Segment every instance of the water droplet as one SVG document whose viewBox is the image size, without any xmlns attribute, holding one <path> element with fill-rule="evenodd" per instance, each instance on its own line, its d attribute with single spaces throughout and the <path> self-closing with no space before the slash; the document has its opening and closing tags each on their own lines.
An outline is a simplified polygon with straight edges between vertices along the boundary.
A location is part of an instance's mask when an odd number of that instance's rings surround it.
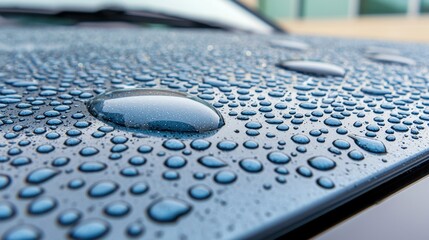
<svg viewBox="0 0 429 240">
<path fill-rule="evenodd" d="M 79 224 L 75 227 L 69 232 L 69 236 L 73 239 L 82 239 L 89 240 L 102 238 L 104 236 L 109 232 L 110 228 L 109 224 L 106 221 L 98 219 L 89 219 Z"/>
<path fill-rule="evenodd" d="M 377 154 L 380 154 L 387 153 L 386 147 L 385 146 L 382 142 L 374 139 L 371 139 L 355 135 L 349 135 L 359 147 L 366 151 Z"/>
<path fill-rule="evenodd" d="M 192 186 L 189 190 L 189 194 L 193 199 L 198 200 L 204 200 L 209 198 L 212 194 L 212 190 L 207 186 L 202 184 Z"/>
<path fill-rule="evenodd" d="M 103 180 L 96 183 L 89 188 L 88 193 L 89 196 L 94 198 L 98 198 L 107 196 L 115 192 L 119 187 L 120 186 L 116 183 L 112 181 L 107 180 Z"/>
<path fill-rule="evenodd" d="M 321 156 L 315 156 L 317 157 L 313 157 L 308 160 L 308 164 L 312 167 L 319 170 L 324 171 L 330 170 L 334 168 L 336 165 L 336 163 L 332 160 L 328 158 Z"/>
<path fill-rule="evenodd" d="M 263 165 L 258 160 L 254 159 L 244 159 L 240 161 L 239 164 L 242 169 L 248 172 L 253 173 L 261 172 L 263 169 Z"/>
<path fill-rule="evenodd" d="M 195 139 L 197 140 L 193 140 L 190 145 L 193 149 L 201 151 L 204 150 L 208 149 L 211 145 L 211 142 L 207 141 L 203 139 Z"/>
<path fill-rule="evenodd" d="M 237 180 L 237 176 L 234 172 L 226 170 L 225 170 L 223 171 L 219 171 L 219 172 L 215 174 L 214 178 L 215 182 L 219 183 L 220 184 L 229 184 L 235 182 L 236 178 Z"/>
<path fill-rule="evenodd" d="M 364 159 L 364 155 L 359 151 L 357 150 L 353 150 L 349 152 L 348 155 L 352 160 L 354 160 L 359 161 Z"/>
<path fill-rule="evenodd" d="M 27 182 L 33 184 L 40 184 L 45 182 L 54 177 L 60 173 L 60 171 L 52 168 L 42 168 L 32 171 L 27 177 Z"/>
<path fill-rule="evenodd" d="M 185 148 L 185 144 L 181 141 L 176 139 L 169 139 L 163 142 L 163 146 L 167 149 L 175 151 L 184 149 Z"/>
<path fill-rule="evenodd" d="M 79 166 L 79 170 L 83 172 L 89 173 L 92 172 L 98 172 L 103 170 L 107 168 L 107 165 L 104 163 L 96 161 L 92 161 L 83 163 Z"/>
<path fill-rule="evenodd" d="M 0 190 L 2 190 L 9 186 L 9 185 L 11 181 L 10 177 L 9 176 L 4 174 L 0 174 Z"/>
<path fill-rule="evenodd" d="M 104 209 L 104 213 L 109 216 L 114 217 L 121 217 L 127 215 L 131 210 L 131 205 L 124 201 L 117 201 L 107 205 Z"/>
<path fill-rule="evenodd" d="M 130 193 L 134 194 L 135 195 L 141 195 L 145 193 L 149 190 L 149 186 L 144 182 L 140 182 L 133 184 L 130 188 Z"/>
<path fill-rule="evenodd" d="M 227 164 L 223 161 L 215 157 L 211 156 L 204 156 L 200 158 L 199 157 L 198 162 L 201 164 L 206 167 L 211 168 L 219 168 L 227 166 Z"/>
<path fill-rule="evenodd" d="M 224 140 L 220 142 L 217 145 L 218 149 L 222 150 L 223 151 L 231 151 L 235 149 L 238 145 L 236 142 L 231 141 L 227 140 Z"/>
<path fill-rule="evenodd" d="M 33 198 L 38 196 L 42 194 L 44 191 L 41 187 L 37 186 L 27 186 L 19 191 L 18 195 L 19 197 L 24 199 Z"/>
<path fill-rule="evenodd" d="M 281 152 L 272 152 L 267 155 L 267 159 L 271 162 L 275 164 L 284 164 L 288 163 L 291 159 L 290 156 L 287 155 Z"/>
<path fill-rule="evenodd" d="M 313 175 L 312 171 L 307 167 L 303 166 L 301 166 L 297 168 L 297 173 L 301 175 L 301 176 L 308 177 L 312 177 Z"/>
<path fill-rule="evenodd" d="M 300 144 L 307 144 L 311 141 L 310 140 L 307 136 L 300 134 L 296 134 L 298 135 L 293 135 L 291 138 L 295 143 Z"/>
<path fill-rule="evenodd" d="M 372 54 L 367 57 L 370 58 L 372 60 L 385 63 L 393 63 L 407 65 L 415 65 L 416 62 L 412 59 L 403 56 L 385 53 L 379 53 L 375 54 Z"/>
<path fill-rule="evenodd" d="M 294 50 L 301 50 L 299 51 L 307 50 L 309 47 L 309 45 L 305 43 L 297 41 L 289 40 L 274 40 L 270 41 L 271 46 L 279 48 L 284 48 Z"/>
<path fill-rule="evenodd" d="M 336 147 L 340 149 L 346 149 L 350 148 L 350 143 L 347 142 L 347 141 L 339 139 L 338 139 L 334 141 L 333 144 Z"/>
<path fill-rule="evenodd" d="M 320 75 L 343 76 L 345 75 L 345 69 L 339 66 L 333 64 L 314 61 L 302 61 L 296 60 L 298 61 L 292 60 L 294 61 L 285 61 L 280 63 L 279 66 L 288 70 L 290 70 L 304 73 L 309 74 Z"/>
<path fill-rule="evenodd" d="M 185 166 L 187 162 L 186 159 L 180 156 L 171 156 L 173 157 L 169 157 L 165 162 L 165 166 L 166 166 L 170 168 L 176 169 L 181 168 Z"/>
<path fill-rule="evenodd" d="M 79 211 L 75 209 L 68 209 L 59 214 L 58 218 L 57 219 L 58 223 L 64 226 L 67 226 L 72 225 L 76 223 L 81 219 L 82 215 L 83 214 Z"/>
<path fill-rule="evenodd" d="M 131 224 L 127 226 L 126 232 L 128 236 L 133 237 L 138 237 L 142 235 L 144 231 L 144 228 L 142 224 L 137 222 L 138 223 L 131 223 Z"/>
<path fill-rule="evenodd" d="M 5 233 L 2 239 L 7 240 L 38 240 L 42 238 L 42 232 L 37 228 L 31 225 L 23 224 L 21 224 L 10 229 Z"/>
<path fill-rule="evenodd" d="M 28 206 L 28 211 L 30 214 L 37 215 L 43 214 L 52 211 L 57 206 L 57 202 L 54 198 L 50 197 L 43 197 L 39 198 L 30 203 L 29 208 Z"/>
<path fill-rule="evenodd" d="M 152 203 L 148 208 L 148 214 L 154 221 L 163 223 L 168 222 L 173 222 L 177 220 L 186 214 L 191 211 L 192 207 L 187 203 L 181 200 L 173 198 L 163 198 Z"/>
<path fill-rule="evenodd" d="M 327 189 L 331 189 L 335 187 L 335 185 L 329 178 L 325 177 L 322 177 L 318 178 L 316 182 L 317 182 L 317 184 L 323 188 Z"/>
<path fill-rule="evenodd" d="M 125 90 L 117 90 L 104 93 L 92 99 L 87 105 L 89 112 L 98 118 L 110 123 L 117 124 L 121 126 L 146 130 L 164 131 L 185 132 L 204 132 L 218 129 L 224 125 L 224 120 L 220 113 L 205 101 L 183 93 L 166 90 L 148 89 L 129 89 Z"/>
<path fill-rule="evenodd" d="M 15 215 L 16 211 L 14 205 L 13 205 L 9 202 L 3 201 L 1 202 L 0 203 L 0 221 L 12 218 Z"/>
</svg>

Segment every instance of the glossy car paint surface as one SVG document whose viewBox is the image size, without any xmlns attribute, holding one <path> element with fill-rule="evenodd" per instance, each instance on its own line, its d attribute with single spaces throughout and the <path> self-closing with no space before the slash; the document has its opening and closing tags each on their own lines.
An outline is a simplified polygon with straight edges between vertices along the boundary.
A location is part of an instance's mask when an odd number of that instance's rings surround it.
<svg viewBox="0 0 429 240">
<path fill-rule="evenodd" d="M 281 35 L 264 35 L 185 30 L 99 29 L 71 27 L 59 28 L 16 28 L 0 29 L 0 117 L 1 122 L 0 175 L 0 231 L 5 239 L 17 236 L 41 237 L 47 239 L 104 237 L 110 239 L 141 237 L 149 239 L 228 239 L 258 237 L 271 237 L 294 228 L 411 167 L 425 157 L 429 143 L 424 136 L 428 134 L 429 104 L 427 55 L 428 46 Z M 107 91 L 134 88 L 166 89 L 196 97 L 213 106 L 222 116 L 225 124 L 217 130 L 193 133 L 180 130 L 162 132 L 129 128 L 96 118 L 88 111 L 88 101 Z M 274 39 L 301 42 L 309 46 L 304 49 L 270 44 Z M 294 60 L 306 61 L 305 69 L 285 67 L 283 63 Z M 377 61 L 376 54 L 391 54 L 395 50 L 391 61 Z M 178 109 L 186 107 L 172 100 L 170 104 Z M 122 111 L 133 111 L 132 106 L 124 105 Z M 397 61 L 405 57 L 412 61 Z M 160 117 L 165 109 L 159 107 Z"/>
</svg>

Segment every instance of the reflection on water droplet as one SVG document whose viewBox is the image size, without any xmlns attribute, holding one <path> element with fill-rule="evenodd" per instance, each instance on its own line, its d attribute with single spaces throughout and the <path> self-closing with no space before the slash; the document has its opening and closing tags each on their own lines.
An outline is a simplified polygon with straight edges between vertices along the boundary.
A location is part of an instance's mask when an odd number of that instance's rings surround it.
<svg viewBox="0 0 429 240">
<path fill-rule="evenodd" d="M 146 130 L 184 132 L 204 132 L 218 129 L 224 125 L 224 120 L 220 113 L 209 104 L 201 99 L 181 93 L 167 90 L 151 89 L 128 89 L 126 90 L 117 90 L 104 93 L 91 100 L 87 105 L 88 109 L 91 114 L 104 121 L 126 127 Z"/>
<path fill-rule="evenodd" d="M 344 76 L 345 74 L 345 69 L 339 66 L 333 64 L 314 61 L 305 61 L 293 60 L 291 61 L 286 61 L 282 62 L 277 66 L 279 66 L 288 70 L 290 70 L 304 73 L 308 74 L 319 75 Z"/>
</svg>

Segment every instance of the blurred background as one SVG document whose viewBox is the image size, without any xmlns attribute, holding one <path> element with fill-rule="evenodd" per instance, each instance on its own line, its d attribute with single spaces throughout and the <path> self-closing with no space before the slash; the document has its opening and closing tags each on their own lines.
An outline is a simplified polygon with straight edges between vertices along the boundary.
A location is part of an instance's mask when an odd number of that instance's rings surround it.
<svg viewBox="0 0 429 240">
<path fill-rule="evenodd" d="M 264 15 L 277 22 L 291 32 L 297 34 L 336 36 L 358 38 L 366 38 L 386 40 L 424 42 L 429 43 L 429 0 L 241 0 L 241 2 L 260 12 Z"/>
</svg>

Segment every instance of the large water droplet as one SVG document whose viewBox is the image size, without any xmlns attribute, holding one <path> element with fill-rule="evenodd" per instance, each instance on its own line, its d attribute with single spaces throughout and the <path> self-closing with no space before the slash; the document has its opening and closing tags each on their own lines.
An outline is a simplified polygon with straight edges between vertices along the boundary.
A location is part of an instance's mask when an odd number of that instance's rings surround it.
<svg viewBox="0 0 429 240">
<path fill-rule="evenodd" d="M 102 181 L 100 181 L 91 186 L 89 190 L 88 191 L 89 196 L 96 198 L 103 197 L 104 197 L 111 194 L 116 191 L 119 187 L 118 184 L 112 181 L 106 180 Z"/>
<path fill-rule="evenodd" d="M 415 63 L 415 61 L 414 60 L 403 56 L 391 54 L 383 53 L 379 53 L 381 54 L 376 54 L 368 56 L 368 58 L 370 58 L 372 60 L 385 63 L 393 63 L 407 65 L 414 65 Z"/>
<path fill-rule="evenodd" d="M 294 50 L 302 50 L 300 51 L 307 50 L 309 47 L 309 45 L 305 43 L 296 41 L 288 40 L 272 40 L 271 42 L 270 40 L 270 45 L 274 47 L 281 48 L 289 49 Z"/>
<path fill-rule="evenodd" d="M 103 220 L 95 219 L 91 219 L 83 222 L 78 225 L 72 229 L 69 235 L 72 239 L 98 239 L 102 237 L 108 233 L 110 229 L 110 227 L 108 223 Z"/>
<path fill-rule="evenodd" d="M 150 205 L 148 209 L 148 213 L 151 218 L 155 221 L 160 222 L 173 222 L 190 211 L 192 207 L 187 203 L 183 201 L 178 199 L 169 198 L 165 198 L 157 201 Z"/>
<path fill-rule="evenodd" d="M 212 156 L 204 156 L 200 158 L 199 157 L 198 162 L 201 164 L 206 167 L 211 168 L 219 168 L 227 166 L 227 162 L 226 164 L 224 161 Z"/>
<path fill-rule="evenodd" d="M 49 212 L 55 208 L 56 208 L 57 204 L 57 202 L 54 198 L 50 197 L 42 197 L 38 199 L 37 199 L 30 203 L 29 208 L 28 206 L 28 211 L 30 214 L 37 215 L 43 214 Z"/>
<path fill-rule="evenodd" d="M 19 225 L 12 228 L 5 233 L 2 239 L 7 240 L 27 239 L 30 240 L 37 240 L 42 238 L 42 232 L 37 228 L 31 225 Z"/>
<path fill-rule="evenodd" d="M 224 120 L 220 113 L 205 101 L 183 93 L 166 90 L 152 89 L 128 89 L 126 90 L 117 90 L 104 93 L 91 100 L 87 105 L 89 112 L 98 118 L 107 122 L 117 124 L 121 126 L 145 130 L 185 132 L 204 132 L 218 129 L 224 125 Z"/>
<path fill-rule="evenodd" d="M 207 186 L 202 184 L 198 184 L 191 187 L 188 192 L 191 197 L 196 200 L 202 200 L 206 199 L 210 197 L 212 193 L 212 190 Z"/>
<path fill-rule="evenodd" d="M 333 169 L 336 165 L 336 163 L 332 160 L 328 158 L 321 156 L 315 156 L 317 157 L 310 158 L 308 161 L 309 165 L 314 168 L 323 171 L 325 171 Z"/>
<path fill-rule="evenodd" d="M 357 145 L 364 150 L 368 151 L 368 152 L 381 154 L 382 153 L 387 153 L 387 151 L 385 145 L 380 141 L 363 137 L 362 137 L 355 135 L 348 135 L 355 141 L 356 145 Z"/>
<path fill-rule="evenodd" d="M 41 169 L 37 169 L 30 173 L 27 177 L 27 182 L 34 184 L 40 184 L 52 178 L 60 173 L 60 171 L 55 169 L 49 168 L 39 168 Z"/>
<path fill-rule="evenodd" d="M 240 167 L 247 172 L 251 173 L 255 173 L 259 172 L 263 170 L 263 165 L 258 160 L 254 159 L 244 159 L 239 162 Z"/>
<path fill-rule="evenodd" d="M 0 203 L 0 221 L 8 219 L 14 216 L 16 212 L 14 205 L 13 205 L 9 202 L 3 201 L 1 202 Z"/>
<path fill-rule="evenodd" d="M 294 60 L 290 61 L 285 61 L 280 63 L 279 66 L 286 69 L 303 73 L 317 75 L 345 76 L 345 69 L 339 66 L 333 64 L 314 61 Z"/>
</svg>

